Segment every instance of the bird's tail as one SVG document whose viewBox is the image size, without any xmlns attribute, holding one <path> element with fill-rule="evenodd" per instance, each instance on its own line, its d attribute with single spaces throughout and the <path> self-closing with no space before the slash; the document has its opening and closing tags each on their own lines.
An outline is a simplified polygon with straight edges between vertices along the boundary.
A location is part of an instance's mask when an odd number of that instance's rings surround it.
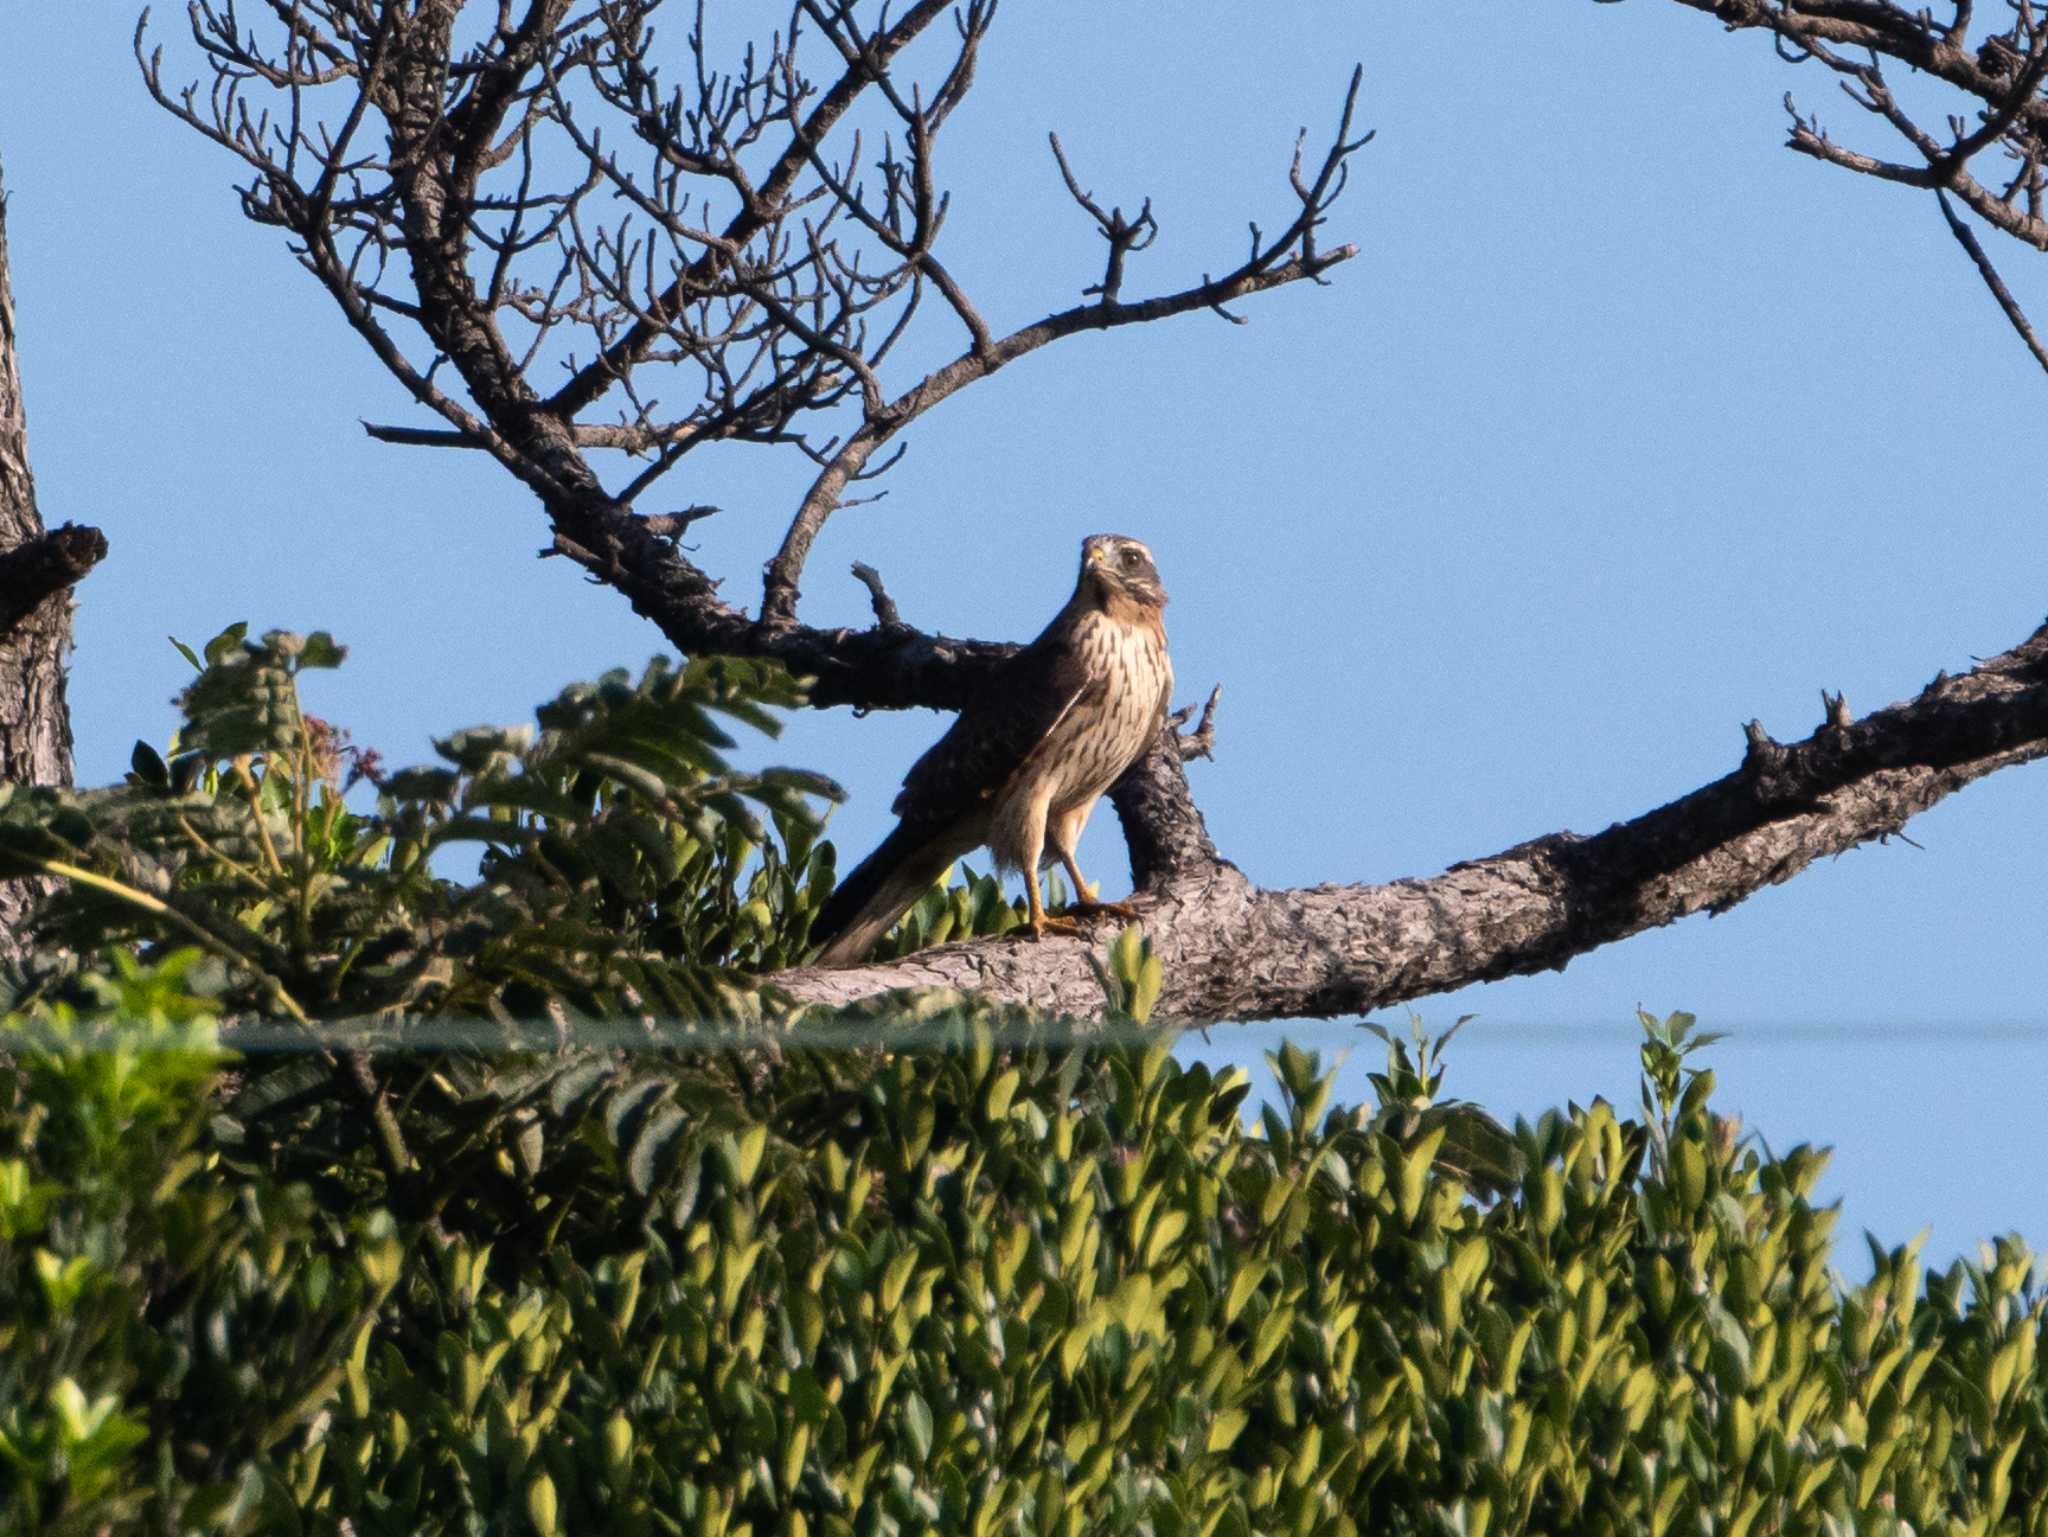
<svg viewBox="0 0 2048 1537">
<path fill-rule="evenodd" d="M 902 823 L 864 860 L 840 882 L 812 925 L 810 942 L 823 946 L 812 963 L 825 968 L 858 965 L 896 922 L 942 876 L 955 857 L 952 839 L 925 826 Z"/>
</svg>

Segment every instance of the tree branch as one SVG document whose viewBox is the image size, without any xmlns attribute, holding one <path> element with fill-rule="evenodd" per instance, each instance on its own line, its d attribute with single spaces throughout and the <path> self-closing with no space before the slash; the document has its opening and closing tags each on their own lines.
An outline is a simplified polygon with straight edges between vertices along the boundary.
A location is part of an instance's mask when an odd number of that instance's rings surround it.
<svg viewBox="0 0 2048 1537">
<path fill-rule="evenodd" d="M 1191 761 L 1196 758 L 1212 758 L 1215 742 L 1215 714 L 1222 692 L 1222 684 L 1216 684 L 1201 709 L 1196 729 L 1190 733 L 1180 733 L 1175 740 L 1182 762 Z M 1169 717 L 1169 723 L 1178 732 L 1194 714 L 1193 707 L 1185 707 Z"/>
<path fill-rule="evenodd" d="M 1281 234 L 1269 241 L 1260 238 L 1256 226 L 1250 256 L 1234 270 L 1187 289 L 1131 303 L 1118 299 L 1126 256 L 1149 246 L 1158 232 L 1147 205 L 1137 221 L 1126 220 L 1119 210 L 1107 215 L 1078 185 L 1056 136 L 1050 139 L 1056 163 L 1068 191 L 1111 245 L 1104 280 L 1083 290 L 1098 299 L 1051 315 L 993 341 L 970 303 L 948 286 L 947 297 L 969 326 L 970 348 L 883 407 L 871 399 L 862 424 L 822 467 L 766 571 L 761 616 L 765 626 L 794 623 L 801 572 L 823 523 L 844 504 L 846 487 L 867 473 L 871 455 L 932 406 L 1020 357 L 1070 335 L 1150 322 L 1206 308 L 1235 321 L 1226 303 L 1305 279 L 1321 284 L 1325 271 L 1357 254 L 1353 244 L 1319 251 L 1315 235 L 1345 186 L 1349 158 L 1373 139 L 1371 131 L 1352 139 L 1363 68 L 1353 68 L 1335 131 L 1312 180 L 1304 178 L 1299 140 L 1289 175 L 1300 209 Z M 827 186 L 871 228 L 877 222 L 860 208 L 858 198 L 827 177 Z M 916 261 L 929 237 L 920 211 L 918 244 L 890 243 Z M 918 155 L 921 210 L 927 202 L 928 151 Z"/>
<path fill-rule="evenodd" d="M 2048 370 L 2048 355 L 2024 312 L 1996 270 L 1975 234 L 1951 206 L 1945 194 L 1937 192 L 1939 207 L 1950 230 L 1977 268 L 1987 287 L 2021 340 L 2035 360 L 2044 370 Z"/>
<path fill-rule="evenodd" d="M 1157 232 L 1149 213 L 1101 215 L 1059 155 L 1059 170 L 1111 247 L 1102 278 L 1080 303 L 998 338 L 933 251 L 949 204 L 933 168 L 937 133 L 967 91 L 995 8 L 990 0 L 914 0 L 897 13 L 862 0 L 791 0 L 784 30 L 724 71 L 708 60 L 701 21 L 686 37 L 680 86 L 661 76 L 650 22 L 661 0 L 503 3 L 497 28 L 456 48 L 455 8 L 306 0 L 280 49 L 199 0 L 189 20 L 212 89 L 167 90 L 160 56 L 135 40 L 145 84 L 160 105 L 248 167 L 243 214 L 292 235 L 295 251 L 381 362 L 436 421 L 430 426 L 365 424 L 381 441 L 484 450 L 537 496 L 552 526 L 549 548 L 623 594 L 684 653 L 771 659 L 809 681 L 814 705 L 961 707 L 1016 647 L 926 634 L 900 622 L 875 583 L 875 626 L 816 630 L 797 623 L 798 580 L 821 527 L 859 482 L 885 472 L 902 430 L 958 391 L 1056 340 L 1225 306 L 1288 283 L 1321 280 L 1356 248 L 1318 246 L 1318 232 L 1344 185 L 1362 76 L 1354 70 L 1329 147 L 1307 167 L 1298 141 L 1288 175 L 1296 206 L 1280 231 L 1219 276 L 1145 300 L 1123 300 L 1124 266 Z M 819 466 L 770 563 L 758 619 L 719 596 L 720 583 L 677 547 L 688 516 L 636 517 L 632 501 L 698 443 L 722 439 L 795 445 Z M 1154 879 L 1214 866 L 1217 856 L 1186 793 L 1179 748 L 1117 792 L 1136 867 Z M 967 328 L 967 350 L 884 386 L 883 368 L 929 287 Z M 960 35 L 951 64 L 929 88 L 891 75 L 906 47 L 949 11 Z M 858 132 L 835 136 L 860 102 L 887 127 L 878 161 L 864 161 Z M 651 381 L 658 366 L 696 373 L 684 407 L 662 410 Z M 591 456 L 601 450 L 651 457 L 620 489 L 608 489 Z M 803 72 L 817 38 L 836 52 L 820 95 Z M 594 347 L 580 365 L 550 332 L 578 327 Z M 624 399 L 616 423 L 576 419 L 605 396 Z M 540 358 L 568 372 L 549 392 L 536 383 Z M 630 167 L 613 144 L 647 151 Z M 605 137 L 605 114 L 629 131 Z"/>
<path fill-rule="evenodd" d="M 1925 8 L 1910 10 L 1889 0 L 1677 0 L 1690 8 L 1710 12 L 1732 31 L 1759 29 L 1771 34 L 1781 56 L 1798 63 L 1814 59 L 1841 78 L 1843 89 L 1860 108 L 1882 119 L 1914 149 L 1920 164 L 1901 163 L 1834 143 L 1814 115 L 1801 114 L 1788 93 L 1784 103 L 1793 120 L 1788 147 L 1823 162 L 1872 178 L 1937 192 L 1945 220 L 2035 360 L 2048 370 L 2048 354 L 1971 229 L 1948 204 L 1951 193 L 1985 224 L 2040 251 L 2048 251 L 2048 218 L 2043 218 L 2048 152 L 2048 16 L 2037 14 L 2030 0 L 2011 0 L 2003 27 L 1970 41 L 1973 10 L 1969 0 L 1955 0 L 1952 20 L 1939 25 Z M 1883 79 L 1884 61 L 1896 61 L 1952 87 L 1966 99 L 1960 105 L 1978 120 L 1973 128 L 1964 110 L 1949 113 L 1947 144 L 1908 115 Z M 1972 158 L 1997 146 L 2018 168 L 2000 192 L 1969 174 Z"/>
<path fill-rule="evenodd" d="M 52 595 L 65 590 L 82 580 L 107 553 L 107 540 L 98 528 L 67 523 L 0 553 L 0 637 L 5 637 Z"/>
<path fill-rule="evenodd" d="M 47 531 L 38 506 L 30 463 L 7 235 L 7 195 L 0 181 L 0 551 L 0 678 L 0 780 L 11 784 L 69 785 L 73 774 L 72 735 L 65 687 L 72 630 L 70 604 L 47 601 L 83 576 L 105 553 L 106 541 L 97 530 L 69 525 Z M 47 882 L 33 878 L 0 882 L 0 960 L 22 960 L 27 948 L 27 915 L 46 890 Z"/>
<path fill-rule="evenodd" d="M 1882 119 L 1914 148 L 1921 164 L 1904 164 L 1836 144 L 1812 115 L 1803 115 L 1785 98 L 1794 122 L 1788 147 L 1831 165 L 1893 183 L 1954 193 L 1980 220 L 2040 250 L 2048 250 L 2048 222 L 2041 217 L 2043 160 L 2048 158 L 2048 101 L 2041 92 L 2048 75 L 2048 17 L 2037 16 L 2029 4 L 2013 4 L 2007 26 L 1970 43 L 1971 8 L 1960 3 L 1950 24 L 1939 26 L 1925 9 L 1911 10 L 1887 0 L 1677 0 L 1681 5 L 1711 13 L 1731 31 L 1758 29 L 1770 32 L 1784 57 L 1817 61 L 1842 78 L 1843 87 L 1860 108 Z M 1963 111 L 1949 114 L 1947 144 L 1905 113 L 1883 78 L 1883 61 L 1897 61 L 1959 91 L 1978 122 L 1972 128 Z M 2001 146 L 2021 168 L 2002 194 L 1968 174 L 1973 157 Z"/>
<path fill-rule="evenodd" d="M 1743 764 L 1732 773 L 1663 807 L 1589 837 L 1561 831 L 1426 878 L 1377 885 L 1258 890 L 1209 846 L 1167 738 L 1116 790 L 1119 813 L 1137 806 L 1139 828 L 1180 828 L 1159 850 L 1132 841 L 1139 890 L 1133 902 L 1166 970 L 1155 1023 L 1350 1015 L 1483 981 L 1559 968 L 1577 955 L 1694 913 L 1724 911 L 1767 886 L 1788 880 L 1819 858 L 1899 834 L 1910 817 L 1996 770 L 2048 756 L 2048 624 L 2018 646 L 1956 678 L 1939 677 L 1917 696 L 1854 722 L 1831 696 L 1823 724 L 1805 741 L 1781 746 L 1753 727 Z M 1117 921 L 1103 920 L 1084 939 L 987 940 L 936 948 L 883 964 L 841 971 L 790 970 L 768 980 L 799 1000 L 837 1005 L 900 987 L 947 986 L 1090 1019 L 1102 1013 L 1102 993 L 1089 959 L 1116 933 Z"/>
<path fill-rule="evenodd" d="M 135 49 L 146 86 L 160 105 L 249 168 L 244 215 L 292 234 L 298 256 L 433 425 L 364 424 L 382 442 L 484 451 L 538 496 L 552 525 L 552 549 L 619 590 L 681 650 L 772 658 L 818 680 L 817 704 L 954 706 L 972 689 L 980 662 L 1007 654 L 883 624 L 878 634 L 806 630 L 796 624 L 799 576 L 824 520 L 891 464 L 903 429 L 959 390 L 1063 336 L 1167 319 L 1324 274 L 1354 248 L 1318 249 L 1316 233 L 1343 186 L 1361 80 L 1354 71 L 1335 134 L 1317 166 L 1288 173 L 1298 208 L 1283 231 L 1219 278 L 1135 304 L 1118 298 L 1122 259 L 1150 243 L 1151 220 L 1106 216 L 1117 280 L 1090 286 L 1095 299 L 997 339 L 933 252 L 949 204 L 933 170 L 937 133 L 968 90 L 996 7 L 988 0 L 918 0 L 897 13 L 864 0 L 790 0 L 785 28 L 725 70 L 708 57 L 702 21 L 683 37 L 681 84 L 664 75 L 651 23 L 662 0 L 527 0 L 458 54 L 452 8 L 305 0 L 278 47 L 202 0 L 189 19 L 212 89 L 171 91 L 140 26 Z M 634 500 L 699 444 L 722 439 L 795 446 L 819 466 L 770 563 L 758 620 L 718 596 L 720 583 L 631 511 Z M 968 328 L 967 352 L 886 388 L 881 371 L 929 286 Z M 905 49 L 950 11 L 960 40 L 928 85 L 894 75 Z M 652 371 L 681 365 L 701 375 L 680 407 L 661 410 Z M 892 134 L 871 163 L 846 122 L 863 100 Z M 615 490 L 599 475 L 595 452 L 627 452 L 649 461 Z M 579 327 L 596 345 L 583 364 L 543 341 L 559 326 Z M 606 394 L 625 397 L 617 422 L 576 420 Z M 820 41 L 831 49 L 822 93 L 804 72 Z M 550 393 L 536 383 L 541 358 L 569 373 Z M 583 202 L 600 185 L 612 194 L 602 227 Z M 620 142 L 648 151 L 638 167 L 620 161 Z M 970 675 L 951 679 L 938 657 L 956 658 Z M 606 115 L 629 131 L 605 137 Z"/>
<path fill-rule="evenodd" d="M 897 605 L 887 592 L 879 572 L 872 566 L 856 561 L 851 566 L 852 575 L 869 590 L 871 605 L 878 626 L 886 630 L 905 628 Z"/>
<path fill-rule="evenodd" d="M 871 38 L 863 56 L 850 62 L 844 74 L 828 89 L 808 117 L 799 121 L 773 166 L 722 233 L 721 244 L 726 250 L 742 248 L 765 228 L 783 208 L 814 151 L 897 54 L 950 8 L 953 0 L 920 0 L 879 35 Z M 547 401 L 549 409 L 558 416 L 573 417 L 596 402 L 661 340 L 662 328 L 653 318 L 641 320 L 578 372 Z M 696 265 L 678 276 L 652 308 L 662 314 L 681 307 L 694 285 L 703 283 L 724 259 L 718 249 L 708 249 Z"/>
<path fill-rule="evenodd" d="M 1049 315 L 998 340 L 987 351 L 969 350 L 927 376 L 862 427 L 829 463 L 814 483 L 767 571 L 762 611 L 763 622 L 772 625 L 793 622 L 800 590 L 796 581 L 820 529 L 877 450 L 934 405 L 1023 356 L 1064 337 L 1147 322 L 1206 309 L 1306 279 L 1312 279 L 1356 254 L 1357 246 L 1348 244 L 1252 270 L 1253 265 L 1182 291 L 1135 302 L 1101 300 Z"/>
</svg>

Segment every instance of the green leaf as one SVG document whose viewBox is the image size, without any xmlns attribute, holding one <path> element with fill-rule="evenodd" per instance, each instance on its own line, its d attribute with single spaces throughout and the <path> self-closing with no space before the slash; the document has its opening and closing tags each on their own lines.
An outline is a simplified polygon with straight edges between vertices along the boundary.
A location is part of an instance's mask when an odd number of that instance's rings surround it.
<svg viewBox="0 0 2048 1537">
<path fill-rule="evenodd" d="M 558 1497 L 553 1480 L 544 1470 L 535 1474 L 528 1482 L 526 1492 L 526 1508 L 528 1516 L 538 1537 L 553 1537 L 557 1531 Z"/>
<path fill-rule="evenodd" d="M 340 666 L 346 657 L 346 648 L 338 644 L 328 631 L 318 630 L 306 637 L 299 652 L 298 661 L 300 668 L 332 669 Z"/>
<path fill-rule="evenodd" d="M 1211 1420 L 1205 1443 L 1206 1449 L 1210 1454 L 1218 1454 L 1229 1450 L 1243 1433 L 1250 1421 L 1250 1412 L 1241 1408 L 1233 1408 L 1219 1413 Z"/>
<path fill-rule="evenodd" d="M 203 649 L 205 662 L 208 667 L 216 666 L 238 649 L 243 643 L 248 631 L 248 621 L 242 621 L 232 624 L 208 641 Z M 189 658 L 191 653 L 180 644 L 179 649 Z"/>
<path fill-rule="evenodd" d="M 635 1192 L 644 1196 L 654 1189 L 664 1168 L 673 1166 L 678 1150 L 675 1145 L 679 1134 L 691 1119 L 686 1111 L 669 1103 L 650 1116 L 634 1141 L 628 1161 L 628 1179 Z"/>
<path fill-rule="evenodd" d="M 1266 1263 L 1258 1261 L 1243 1261 L 1233 1275 L 1226 1292 L 1222 1318 L 1226 1324 L 1233 1323 L 1242 1312 L 1246 1303 L 1264 1281 L 1267 1271 Z"/>
<path fill-rule="evenodd" d="M 914 1391 L 905 1398 L 902 1409 L 902 1424 L 915 1462 L 921 1466 L 927 1461 L 931 1450 L 934 1426 L 931 1410 L 923 1397 Z"/>
<path fill-rule="evenodd" d="M 1397 1189 L 1397 1206 L 1403 1220 L 1412 1223 L 1419 1214 L 1428 1176 L 1438 1149 L 1445 1139 L 1448 1127 L 1440 1125 L 1419 1138 L 1401 1157 Z"/>
<path fill-rule="evenodd" d="M 169 770 L 162 757 L 147 743 L 138 739 L 132 748 L 130 763 L 132 771 L 141 782 L 154 788 L 167 789 L 170 784 Z"/>
<path fill-rule="evenodd" d="M 53 1411 L 57 1414 L 61 1431 L 66 1441 L 74 1444 L 88 1438 L 94 1426 L 85 1394 L 73 1378 L 67 1375 L 59 1379 L 49 1390 L 48 1401 Z"/>
<path fill-rule="evenodd" d="M 737 1183 L 743 1187 L 751 1186 L 759 1169 L 767 1141 L 768 1127 L 758 1123 L 750 1127 L 737 1138 L 733 1151 L 733 1168 Z"/>
</svg>

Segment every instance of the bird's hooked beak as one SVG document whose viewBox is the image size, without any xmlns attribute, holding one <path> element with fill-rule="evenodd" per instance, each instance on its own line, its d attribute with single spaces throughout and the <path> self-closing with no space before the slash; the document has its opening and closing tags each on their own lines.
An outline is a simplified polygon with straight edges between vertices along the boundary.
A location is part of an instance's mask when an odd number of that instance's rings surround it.
<svg viewBox="0 0 2048 1537">
<path fill-rule="evenodd" d="M 1086 546 L 1077 585 L 1077 591 L 1092 593 L 1096 602 L 1106 602 L 1123 588 L 1115 558 L 1116 546 L 1106 543 L 1092 543 Z"/>
</svg>

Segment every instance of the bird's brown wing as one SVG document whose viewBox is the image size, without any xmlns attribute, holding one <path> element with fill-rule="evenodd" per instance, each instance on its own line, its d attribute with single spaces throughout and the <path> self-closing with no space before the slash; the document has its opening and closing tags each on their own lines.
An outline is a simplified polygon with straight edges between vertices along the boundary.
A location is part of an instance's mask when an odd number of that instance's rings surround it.
<svg viewBox="0 0 2048 1537">
<path fill-rule="evenodd" d="M 1106 679 L 1088 667 L 1074 643 L 1065 613 L 1035 641 L 1015 656 L 957 718 L 952 727 L 911 767 L 892 809 L 905 823 L 947 826 L 983 807 L 994 798 L 1069 713 L 1105 691 Z"/>
<path fill-rule="evenodd" d="M 820 946 L 815 963 L 824 966 L 856 965 L 948 865 L 981 842 L 995 798 L 1071 710 L 1085 707 L 1107 684 L 1091 674 L 1073 643 L 1064 615 L 1006 665 L 947 731 L 912 767 L 892 808 L 901 820 L 881 845 L 843 878 L 814 921 L 811 939 Z"/>
</svg>

